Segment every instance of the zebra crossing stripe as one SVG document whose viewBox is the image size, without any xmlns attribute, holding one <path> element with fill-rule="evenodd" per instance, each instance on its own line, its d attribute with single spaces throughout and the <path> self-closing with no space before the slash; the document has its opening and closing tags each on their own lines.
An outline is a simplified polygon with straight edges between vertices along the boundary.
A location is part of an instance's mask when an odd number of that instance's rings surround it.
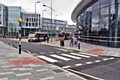
<svg viewBox="0 0 120 80">
<path fill-rule="evenodd" d="M 51 56 L 55 58 L 56 58 L 67 61 L 72 60 L 68 58 L 67 58 L 57 55 L 49 55 Z"/>
<path fill-rule="evenodd" d="M 53 63 L 58 62 L 57 60 L 44 56 L 38 56 L 38 58 L 40 58 L 49 62 Z"/>
<path fill-rule="evenodd" d="M 90 58 L 90 56 L 83 55 L 75 53 L 69 53 L 76 56 L 78 56 L 86 58 Z"/>
<path fill-rule="evenodd" d="M 61 54 L 61 55 L 72 58 L 76 59 L 80 59 L 82 58 L 78 57 L 66 54 Z"/>
<path fill-rule="evenodd" d="M 78 53 L 90 56 L 98 57 L 98 55 L 88 53 L 82 52 L 80 52 Z"/>
</svg>

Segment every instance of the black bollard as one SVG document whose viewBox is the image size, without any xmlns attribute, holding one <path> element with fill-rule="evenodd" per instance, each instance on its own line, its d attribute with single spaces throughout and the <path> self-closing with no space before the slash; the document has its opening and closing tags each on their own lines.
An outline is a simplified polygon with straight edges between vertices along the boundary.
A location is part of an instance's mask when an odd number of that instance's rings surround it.
<svg viewBox="0 0 120 80">
<path fill-rule="evenodd" d="M 78 49 L 80 49 L 80 43 L 78 43 Z"/>
</svg>

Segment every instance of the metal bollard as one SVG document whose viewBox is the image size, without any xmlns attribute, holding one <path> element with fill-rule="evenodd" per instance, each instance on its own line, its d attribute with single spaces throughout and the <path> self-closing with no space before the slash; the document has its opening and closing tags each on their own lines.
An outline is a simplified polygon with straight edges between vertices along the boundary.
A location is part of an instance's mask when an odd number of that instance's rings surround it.
<svg viewBox="0 0 120 80">
<path fill-rule="evenodd" d="M 78 49 L 80 49 L 80 43 L 78 43 Z"/>
</svg>

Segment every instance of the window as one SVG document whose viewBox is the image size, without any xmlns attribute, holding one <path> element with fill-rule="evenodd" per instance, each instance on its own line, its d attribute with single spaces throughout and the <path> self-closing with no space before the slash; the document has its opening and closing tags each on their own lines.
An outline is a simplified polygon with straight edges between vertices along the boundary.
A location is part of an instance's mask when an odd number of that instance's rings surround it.
<svg viewBox="0 0 120 80">
<path fill-rule="evenodd" d="M 100 0 L 100 6 L 103 7 L 108 6 L 110 2 L 109 0 Z"/>
<path fill-rule="evenodd" d="M 99 8 L 99 1 L 97 1 L 97 2 L 93 4 L 92 9 L 95 10 Z"/>
<path fill-rule="evenodd" d="M 28 23 L 26 23 L 26 26 L 28 26 Z"/>
</svg>

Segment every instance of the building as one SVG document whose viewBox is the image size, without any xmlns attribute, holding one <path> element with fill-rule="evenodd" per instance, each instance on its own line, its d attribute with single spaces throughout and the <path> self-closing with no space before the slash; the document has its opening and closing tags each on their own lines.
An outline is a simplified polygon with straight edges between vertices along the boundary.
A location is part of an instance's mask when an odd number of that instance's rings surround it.
<svg viewBox="0 0 120 80">
<path fill-rule="evenodd" d="M 40 16 L 41 18 L 40 14 L 36 13 L 37 14 L 33 13 L 30 13 L 26 12 L 19 6 L 6 6 L 2 4 L 0 4 L 0 36 L 6 35 L 11 36 L 18 36 L 19 31 L 20 27 L 18 21 L 17 22 L 18 18 L 22 18 L 23 20 L 21 27 L 22 32 L 22 36 L 27 36 L 30 31 L 36 31 L 40 30 Z"/>
<path fill-rule="evenodd" d="M 0 36 L 4 35 L 5 32 L 6 34 L 6 30 L 7 20 L 7 10 L 6 6 L 5 6 L 2 4 L 0 4 Z"/>
<path fill-rule="evenodd" d="M 18 25 L 19 27 L 19 22 L 18 24 L 17 19 L 21 17 L 22 16 L 21 13 L 21 7 L 17 6 L 6 6 L 7 8 L 7 17 L 6 15 L 7 19 L 7 25 L 4 25 L 8 28 L 6 30 L 8 31 L 6 31 L 8 36 L 14 36 L 18 35 L 19 30 Z"/>
<path fill-rule="evenodd" d="M 5 35 L 10 36 L 18 36 L 19 32 L 19 29 L 21 29 L 21 32 L 22 36 L 28 36 L 29 32 L 33 32 L 38 31 L 48 32 L 48 34 L 52 34 L 54 35 L 61 31 L 69 31 L 67 32 L 74 31 L 72 30 L 76 27 L 73 25 L 69 26 L 67 23 L 67 21 L 62 20 L 52 19 L 52 28 L 51 25 L 51 19 L 47 18 L 42 18 L 42 21 L 41 19 L 41 15 L 37 13 L 25 12 L 22 8 L 21 6 L 6 6 L 2 4 L 0 4 L 0 37 Z M 22 21 L 21 26 L 19 25 L 18 18 L 22 18 L 23 22 Z"/>
<path fill-rule="evenodd" d="M 54 19 L 52 20 L 52 27 L 51 27 L 51 19 L 50 18 L 42 18 L 42 30 L 43 32 L 48 32 L 49 34 L 52 34 L 55 35 L 59 33 L 61 31 L 73 32 L 75 29 L 77 27 L 75 25 L 68 25 L 67 21 L 64 21 L 64 20 L 57 20 L 57 19 Z M 52 30 L 52 31 L 51 30 Z M 51 33 L 52 32 L 52 33 Z"/>
<path fill-rule="evenodd" d="M 23 18 L 22 27 L 22 33 L 23 31 L 22 35 L 24 36 L 28 36 L 29 32 L 38 31 L 41 29 L 40 25 L 40 21 L 41 15 L 37 13 L 36 14 L 34 13 L 22 12 L 22 20 Z"/>
<path fill-rule="evenodd" d="M 82 40 L 82 41 L 87 42 L 94 44 L 102 45 L 106 46 L 115 47 L 120 47 L 120 10 L 119 12 L 120 8 L 120 0 L 82 0 L 76 7 L 72 13 L 71 17 L 72 19 L 72 21 L 76 22 L 77 28 L 76 32 L 77 31 L 81 33 L 79 34 Z M 81 28 L 78 27 L 81 26 Z"/>
</svg>

